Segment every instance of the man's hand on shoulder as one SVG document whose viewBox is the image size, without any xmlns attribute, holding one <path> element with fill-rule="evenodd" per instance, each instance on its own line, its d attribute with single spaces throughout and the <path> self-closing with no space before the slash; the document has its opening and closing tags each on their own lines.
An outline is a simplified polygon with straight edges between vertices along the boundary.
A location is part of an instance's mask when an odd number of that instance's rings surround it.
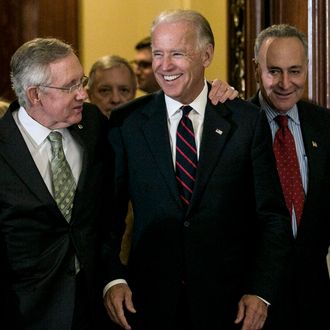
<svg viewBox="0 0 330 330">
<path fill-rule="evenodd" d="M 238 95 L 238 91 L 233 87 L 228 84 L 227 82 L 216 79 L 212 82 L 212 87 L 209 93 L 209 98 L 214 105 L 215 105 L 219 103 L 224 103 L 227 99 L 231 100 L 235 99 Z"/>
</svg>

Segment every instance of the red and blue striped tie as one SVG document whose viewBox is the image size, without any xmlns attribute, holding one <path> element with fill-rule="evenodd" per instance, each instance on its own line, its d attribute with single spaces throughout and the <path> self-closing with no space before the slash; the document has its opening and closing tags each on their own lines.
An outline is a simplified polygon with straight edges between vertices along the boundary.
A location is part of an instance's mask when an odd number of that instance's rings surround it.
<svg viewBox="0 0 330 330">
<path fill-rule="evenodd" d="M 197 153 L 194 132 L 192 123 L 188 116 L 190 111 L 193 109 L 189 106 L 181 106 L 182 113 L 182 117 L 180 121 L 177 129 L 176 140 L 176 178 L 178 183 L 179 193 L 184 206 L 188 206 L 190 202 L 194 186 L 197 166 Z"/>
</svg>

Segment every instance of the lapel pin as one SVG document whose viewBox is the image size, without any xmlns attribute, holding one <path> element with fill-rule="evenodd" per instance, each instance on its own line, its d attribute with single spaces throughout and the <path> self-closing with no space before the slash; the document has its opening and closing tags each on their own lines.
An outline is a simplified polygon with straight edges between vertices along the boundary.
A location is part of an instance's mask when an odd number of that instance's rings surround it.
<svg viewBox="0 0 330 330">
<path fill-rule="evenodd" d="M 83 129 L 83 125 L 82 124 L 78 124 L 78 128 L 81 129 Z"/>
<path fill-rule="evenodd" d="M 223 133 L 223 131 L 219 129 L 216 129 L 215 132 L 220 135 L 224 134 Z"/>
<path fill-rule="evenodd" d="M 314 141 L 312 141 L 312 146 L 315 148 L 319 147 L 318 146 L 316 142 Z"/>
</svg>

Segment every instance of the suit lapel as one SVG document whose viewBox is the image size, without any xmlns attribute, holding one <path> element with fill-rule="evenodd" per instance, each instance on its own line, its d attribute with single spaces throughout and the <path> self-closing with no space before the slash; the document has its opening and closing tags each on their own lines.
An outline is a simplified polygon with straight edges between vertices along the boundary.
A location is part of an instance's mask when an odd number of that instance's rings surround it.
<svg viewBox="0 0 330 330">
<path fill-rule="evenodd" d="M 195 185 L 190 208 L 200 199 L 213 171 L 219 160 L 222 150 L 226 143 L 231 126 L 229 122 L 224 118 L 229 114 L 229 110 L 222 104 L 215 106 L 208 102 L 206 109 L 202 136 L 200 150 L 199 162 L 197 172 L 196 183 Z"/>
<path fill-rule="evenodd" d="M 56 211 L 57 207 L 56 203 L 49 192 L 38 170 L 22 136 L 12 116 L 12 107 L 10 109 L 0 123 L 0 153 L 8 164 L 20 179 L 37 198 L 44 204 L 53 204 Z"/>
<path fill-rule="evenodd" d="M 182 205 L 179 198 L 177 185 L 175 177 L 175 173 L 172 158 L 172 153 L 170 145 L 170 139 L 168 130 L 166 104 L 165 106 L 164 94 L 160 92 L 155 96 L 155 101 L 150 103 L 149 107 L 143 110 L 143 112 L 146 116 L 146 121 L 142 128 L 143 133 L 152 154 L 157 164 L 167 186 L 173 196 L 180 205 Z"/>
<path fill-rule="evenodd" d="M 85 183 L 85 182 L 87 175 L 86 175 L 89 164 L 90 157 L 89 156 L 89 152 L 84 140 L 81 135 L 82 135 L 84 129 L 82 124 L 78 124 L 70 127 L 69 128 L 70 133 L 76 142 L 78 142 L 82 147 L 82 153 L 83 151 L 82 158 L 82 165 L 81 172 L 79 178 L 79 180 L 77 186 L 77 192 L 81 190 L 81 188 Z"/>
<path fill-rule="evenodd" d="M 318 130 L 314 128 L 318 126 L 318 119 L 314 120 L 314 109 L 309 109 L 301 104 L 298 103 L 299 115 L 300 116 L 301 128 L 305 149 L 308 161 L 308 186 L 307 197 L 317 190 L 317 186 L 322 180 L 324 173 L 325 164 L 326 158 L 325 152 L 322 148 L 322 142 L 323 137 L 320 135 L 323 130 Z"/>
</svg>

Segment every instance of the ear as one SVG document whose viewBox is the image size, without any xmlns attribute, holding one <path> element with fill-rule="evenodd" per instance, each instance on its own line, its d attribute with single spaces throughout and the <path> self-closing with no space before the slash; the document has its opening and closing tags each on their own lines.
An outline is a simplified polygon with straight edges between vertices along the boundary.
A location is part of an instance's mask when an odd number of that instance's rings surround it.
<svg viewBox="0 0 330 330">
<path fill-rule="evenodd" d="M 254 57 L 252 61 L 253 63 L 254 71 L 256 82 L 259 83 L 260 81 L 259 77 L 260 71 L 260 66 L 256 59 Z"/>
<path fill-rule="evenodd" d="M 28 99 L 32 106 L 33 106 L 37 105 L 40 101 L 38 87 L 34 86 L 32 86 L 28 88 L 26 94 L 27 92 L 27 95 Z"/>
<path fill-rule="evenodd" d="M 210 65 L 213 59 L 214 53 L 214 48 L 212 44 L 208 44 L 202 56 L 203 67 L 204 66 L 206 68 Z"/>
</svg>

